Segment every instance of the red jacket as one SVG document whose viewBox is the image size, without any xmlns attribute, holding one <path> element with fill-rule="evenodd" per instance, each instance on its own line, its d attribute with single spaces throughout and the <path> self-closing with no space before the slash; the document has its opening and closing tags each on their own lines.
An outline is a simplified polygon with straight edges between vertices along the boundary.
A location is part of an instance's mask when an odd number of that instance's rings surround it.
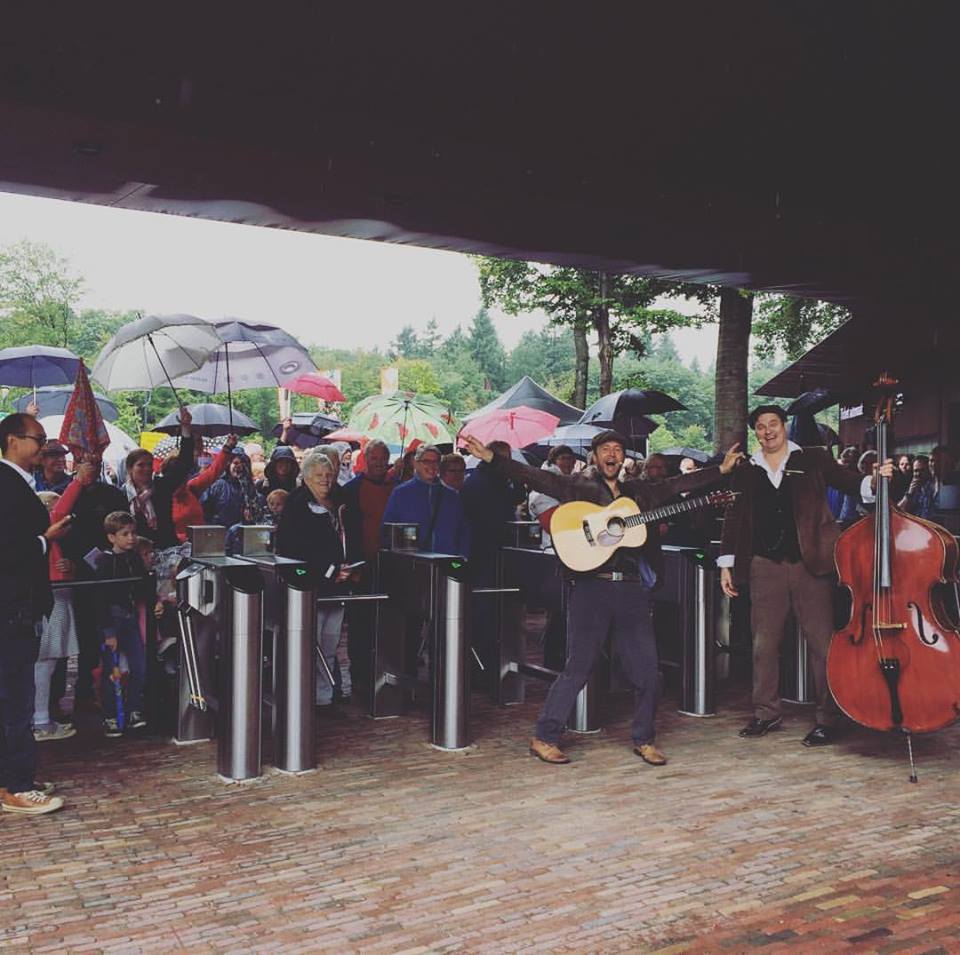
<svg viewBox="0 0 960 955">
<path fill-rule="evenodd" d="M 206 469 L 177 488 L 172 497 L 172 518 L 177 539 L 182 543 L 187 541 L 187 528 L 192 525 L 204 525 L 206 521 L 199 498 L 226 470 L 231 456 L 229 449 L 223 448 Z"/>
<path fill-rule="evenodd" d="M 51 512 L 51 523 L 55 523 L 71 513 L 83 487 L 75 478 L 68 484 Z M 72 570 L 68 572 L 61 572 L 56 569 L 56 563 L 64 557 L 58 540 L 48 542 L 49 573 L 51 581 L 71 580 L 74 576 Z"/>
</svg>

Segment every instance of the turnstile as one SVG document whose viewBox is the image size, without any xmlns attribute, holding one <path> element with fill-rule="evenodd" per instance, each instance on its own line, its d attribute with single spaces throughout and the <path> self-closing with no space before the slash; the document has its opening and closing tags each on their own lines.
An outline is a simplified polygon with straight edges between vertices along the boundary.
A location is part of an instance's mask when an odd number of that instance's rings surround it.
<svg viewBox="0 0 960 955">
<path fill-rule="evenodd" d="M 426 629 L 426 642 L 429 649 L 432 702 L 431 742 L 438 748 L 449 750 L 465 748 L 469 745 L 470 673 L 469 608 L 471 592 L 465 559 L 458 556 L 422 552 L 380 551 L 379 582 L 390 600 L 380 611 L 380 623 L 392 625 L 377 627 L 373 664 L 373 709 L 376 716 L 400 715 L 404 704 L 404 690 L 416 686 L 417 652 L 422 622 Z"/>
<path fill-rule="evenodd" d="M 566 659 L 567 605 L 568 592 L 561 564 L 555 554 L 523 547 L 505 547 L 501 549 L 500 584 L 504 591 L 498 644 L 499 652 L 499 677 L 496 681 L 496 701 L 502 705 L 524 702 L 525 697 L 525 677 L 552 682 L 561 672 Z M 573 732 L 590 733 L 599 731 L 600 727 L 597 703 L 600 683 L 599 675 L 595 672 L 578 694 L 567 728 Z M 544 635 L 544 664 L 528 663 L 525 630 L 528 605 L 545 608 L 548 615 L 547 630 Z"/>
<path fill-rule="evenodd" d="M 799 625 L 791 613 L 786 626 L 786 632 L 780 649 L 780 694 L 783 701 L 801 704 L 810 704 L 816 701 L 812 668 L 808 643 Z"/>
<path fill-rule="evenodd" d="M 225 528 L 214 526 L 188 527 L 193 552 L 188 565 L 177 575 L 178 608 L 181 632 L 180 647 L 179 700 L 175 738 L 181 743 L 218 737 L 218 771 L 223 778 L 238 780 L 259 776 L 261 767 L 260 720 L 262 649 L 263 584 L 260 572 L 246 561 L 224 555 Z"/>
<path fill-rule="evenodd" d="M 274 766 L 283 772 L 294 773 L 308 772 L 316 768 L 314 711 L 315 687 L 314 655 L 316 643 L 316 593 L 303 561 L 278 556 L 270 552 L 272 527 L 264 526 L 245 527 L 239 558 L 259 568 L 264 580 L 263 634 L 269 646 L 264 649 L 271 662 L 269 693 L 264 694 L 265 701 L 270 704 L 270 720 Z"/>
</svg>

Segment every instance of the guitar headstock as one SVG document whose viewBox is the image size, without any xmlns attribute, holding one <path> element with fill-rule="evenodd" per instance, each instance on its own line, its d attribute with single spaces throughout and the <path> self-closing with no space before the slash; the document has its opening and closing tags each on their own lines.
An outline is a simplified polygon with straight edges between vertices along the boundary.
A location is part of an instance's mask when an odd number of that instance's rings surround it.
<svg viewBox="0 0 960 955">
<path fill-rule="evenodd" d="M 706 495 L 711 505 L 726 507 L 734 503 L 741 492 L 729 490 L 716 490 L 710 492 Z"/>
</svg>

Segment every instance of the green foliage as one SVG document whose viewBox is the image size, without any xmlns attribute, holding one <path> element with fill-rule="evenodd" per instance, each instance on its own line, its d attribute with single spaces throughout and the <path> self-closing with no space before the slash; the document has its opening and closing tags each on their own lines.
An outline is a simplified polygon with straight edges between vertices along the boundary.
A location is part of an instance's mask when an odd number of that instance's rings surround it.
<svg viewBox="0 0 960 955">
<path fill-rule="evenodd" d="M 572 391 L 572 378 L 575 362 L 573 331 L 568 327 L 552 325 L 537 331 L 527 331 L 521 338 L 508 357 L 506 376 L 510 385 L 528 375 L 552 391 L 547 382 L 559 382 L 571 378 L 568 391 Z"/>
<path fill-rule="evenodd" d="M 471 355 L 483 374 L 489 387 L 495 391 L 500 391 L 507 387 L 506 372 L 506 354 L 495 327 L 486 309 L 481 307 L 472 321 L 467 338 Z"/>
<path fill-rule="evenodd" d="M 780 351 L 790 360 L 795 360 L 850 318 L 850 312 L 842 306 L 832 303 L 783 295 L 760 295 L 756 297 L 752 329 L 755 353 L 759 358 L 771 359 Z"/>
<path fill-rule="evenodd" d="M 399 389 L 431 395 L 439 395 L 441 388 L 439 380 L 430 362 L 425 359 L 411 359 L 399 358 L 396 363 L 399 371 Z"/>
</svg>

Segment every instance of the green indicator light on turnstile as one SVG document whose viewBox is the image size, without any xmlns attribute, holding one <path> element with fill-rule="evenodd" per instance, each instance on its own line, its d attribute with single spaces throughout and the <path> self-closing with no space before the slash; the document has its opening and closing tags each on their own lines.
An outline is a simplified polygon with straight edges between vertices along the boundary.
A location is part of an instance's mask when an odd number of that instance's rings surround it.
<svg viewBox="0 0 960 955">
<path fill-rule="evenodd" d="M 451 569 L 459 569 L 463 566 L 462 562 L 456 561 L 451 561 L 450 564 Z"/>
<path fill-rule="evenodd" d="M 697 552 L 696 557 L 697 560 L 701 560 L 705 559 L 705 553 L 703 552 Z"/>
<path fill-rule="evenodd" d="M 307 574 L 306 568 L 297 567 L 299 568 L 295 568 L 295 574 L 298 576 L 303 576 Z"/>
</svg>

